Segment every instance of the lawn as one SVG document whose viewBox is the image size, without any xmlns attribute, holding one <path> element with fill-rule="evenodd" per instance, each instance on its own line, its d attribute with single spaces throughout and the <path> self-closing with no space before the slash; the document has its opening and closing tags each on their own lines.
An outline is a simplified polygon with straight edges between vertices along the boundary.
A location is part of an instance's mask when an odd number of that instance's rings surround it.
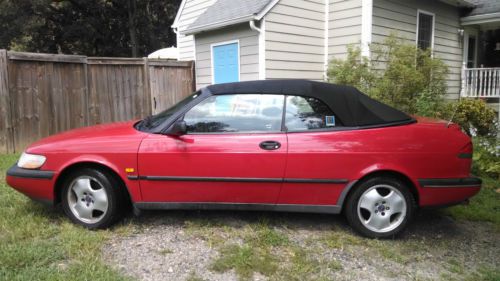
<svg viewBox="0 0 500 281">
<path fill-rule="evenodd" d="M 234 215 L 242 226 L 236 226 L 226 220 L 226 214 L 212 213 L 190 216 L 182 213 L 168 213 L 184 233 L 200 239 L 219 253 L 210 263 L 209 270 L 218 273 L 232 271 L 243 280 L 249 279 L 256 273 L 274 280 L 302 280 L 314 277 L 319 280 L 328 280 L 333 274 L 350 275 L 350 270 L 342 265 L 345 257 L 356 257 L 361 251 L 370 253 L 369 261 L 381 259 L 390 264 L 406 267 L 416 262 L 426 262 L 426 254 L 441 249 L 448 251 L 461 241 L 452 235 L 449 241 L 431 239 L 434 235 L 433 229 L 428 230 L 430 235 L 419 233 L 416 229 L 426 225 L 427 219 L 422 219 L 402 239 L 394 241 L 365 239 L 353 234 L 340 218 L 332 225 L 328 216 L 314 216 L 262 214 L 258 215 L 250 214 Z M 119 240 L 149 228 L 151 220 L 157 221 L 152 225 L 161 224 L 157 216 L 129 220 L 107 231 L 89 231 L 74 225 L 65 218 L 61 210 L 46 207 L 32 201 L 7 186 L 4 179 L 6 169 L 16 162 L 17 155 L 0 155 L 0 240 L 0 280 L 128 280 L 124 276 L 103 262 L 102 247 L 111 239 Z M 466 206 L 458 206 L 435 212 L 431 216 L 443 214 L 459 221 L 473 221 L 495 226 L 496 234 L 500 234 L 500 194 L 496 192 L 500 185 L 499 181 L 486 178 L 481 192 Z M 445 280 L 500 280 L 500 271 L 489 265 L 470 271 L 464 271 L 463 263 L 471 259 L 459 256 L 445 261 L 446 271 L 441 278 Z M 169 256 L 173 251 L 167 248 L 161 251 L 162 256 Z M 324 257 L 329 252 L 341 254 L 337 258 Z M 193 275 L 189 280 L 203 280 L 199 276 Z M 314 225 L 313 216 L 321 226 Z M 302 224 L 301 218 L 308 222 Z M 149 227 L 143 228 L 143 223 Z M 308 234 L 302 234 L 306 229 Z"/>
<path fill-rule="evenodd" d="M 32 201 L 7 186 L 5 182 L 5 172 L 17 159 L 18 155 L 0 155 L 0 280 L 127 280 L 113 270 L 103 264 L 101 257 L 101 247 L 104 241 L 110 237 L 111 232 L 127 232 L 127 226 L 119 226 L 110 231 L 88 231 L 72 224 L 63 216 L 61 211 L 48 208 Z"/>
</svg>

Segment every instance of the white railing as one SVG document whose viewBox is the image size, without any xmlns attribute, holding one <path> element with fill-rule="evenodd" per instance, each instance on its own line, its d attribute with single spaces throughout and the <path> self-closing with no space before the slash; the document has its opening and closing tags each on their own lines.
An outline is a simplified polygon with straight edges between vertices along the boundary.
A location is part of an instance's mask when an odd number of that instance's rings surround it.
<svg viewBox="0 0 500 281">
<path fill-rule="evenodd" d="M 464 68 L 462 74 L 462 85 L 461 96 L 464 97 L 493 98 L 496 97 L 500 97 L 500 68 Z"/>
</svg>

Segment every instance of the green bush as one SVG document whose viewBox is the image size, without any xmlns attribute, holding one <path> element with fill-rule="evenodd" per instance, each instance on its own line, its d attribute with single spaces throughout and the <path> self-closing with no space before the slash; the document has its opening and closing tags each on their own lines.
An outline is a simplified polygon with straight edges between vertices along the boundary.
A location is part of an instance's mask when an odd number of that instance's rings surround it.
<svg viewBox="0 0 500 281">
<path fill-rule="evenodd" d="M 425 51 L 418 49 L 415 45 L 391 35 L 381 44 L 371 44 L 371 58 L 362 57 L 360 47 L 348 46 L 348 57 L 344 60 L 334 59 L 330 62 L 328 73 L 330 82 L 357 87 L 361 91 L 374 98 L 410 114 L 445 119 L 453 118 L 453 122 L 459 124 L 469 135 L 486 136 L 494 136 L 497 132 L 496 114 L 484 101 L 477 99 L 463 99 L 457 102 L 444 102 L 444 96 L 447 88 L 446 79 L 448 68 L 442 60 L 431 56 L 430 50 Z"/>
<path fill-rule="evenodd" d="M 452 118 L 453 122 L 458 124 L 463 128 L 465 132 L 471 136 L 474 135 L 486 137 L 487 136 L 495 137 L 498 131 L 496 119 L 497 115 L 493 109 L 487 106 L 486 102 L 480 99 L 468 99 L 464 98 L 456 102 L 450 103 L 448 111 L 452 112 Z"/>
<path fill-rule="evenodd" d="M 487 176 L 498 179 L 500 180 L 500 143 L 497 137 L 489 138 L 479 137 L 473 139 L 474 144 L 473 165 L 473 173 L 479 176 Z"/>
<path fill-rule="evenodd" d="M 398 39 L 393 34 L 381 44 L 371 44 L 371 59 L 361 56 L 361 51 L 359 47 L 348 47 L 348 57 L 344 60 L 335 59 L 330 62 L 328 73 L 330 81 L 338 84 L 351 85 L 372 97 L 410 114 L 416 114 L 424 116 L 437 117 L 443 117 L 443 97 L 446 92 L 446 76 L 448 72 L 448 68 L 442 60 L 432 57 L 429 51 L 422 51 L 414 45 Z"/>
</svg>

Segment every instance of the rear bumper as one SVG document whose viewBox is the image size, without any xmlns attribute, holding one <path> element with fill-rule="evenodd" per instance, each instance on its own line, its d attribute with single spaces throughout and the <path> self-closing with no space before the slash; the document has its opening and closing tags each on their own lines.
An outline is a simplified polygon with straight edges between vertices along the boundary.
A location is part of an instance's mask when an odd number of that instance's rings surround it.
<svg viewBox="0 0 500 281">
<path fill-rule="evenodd" d="M 54 194 L 55 172 L 51 171 L 33 170 L 20 168 L 14 165 L 7 171 L 6 180 L 7 184 L 13 188 L 34 200 L 48 204 L 52 204 L 54 199 Z"/>
<path fill-rule="evenodd" d="M 472 197 L 479 192 L 482 184 L 482 180 L 474 177 L 469 177 L 467 178 L 456 178 L 434 179 L 419 179 L 418 182 L 421 187 L 420 198 L 420 207 L 431 207 L 448 206 L 461 203 Z"/>
</svg>

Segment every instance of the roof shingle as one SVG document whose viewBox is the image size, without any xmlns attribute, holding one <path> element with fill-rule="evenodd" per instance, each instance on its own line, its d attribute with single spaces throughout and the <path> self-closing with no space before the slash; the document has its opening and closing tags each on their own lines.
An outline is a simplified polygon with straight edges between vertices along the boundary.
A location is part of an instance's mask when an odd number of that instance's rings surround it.
<svg viewBox="0 0 500 281">
<path fill-rule="evenodd" d="M 470 16 L 483 14 L 487 14 L 500 12 L 500 1 L 496 0 L 467 0 L 477 6 L 466 16 Z"/>
<path fill-rule="evenodd" d="M 201 29 L 215 25 L 222 26 L 226 21 L 229 25 L 240 19 L 250 18 L 260 13 L 273 0 L 218 0 L 194 21 L 187 29 L 188 31 Z"/>
</svg>

